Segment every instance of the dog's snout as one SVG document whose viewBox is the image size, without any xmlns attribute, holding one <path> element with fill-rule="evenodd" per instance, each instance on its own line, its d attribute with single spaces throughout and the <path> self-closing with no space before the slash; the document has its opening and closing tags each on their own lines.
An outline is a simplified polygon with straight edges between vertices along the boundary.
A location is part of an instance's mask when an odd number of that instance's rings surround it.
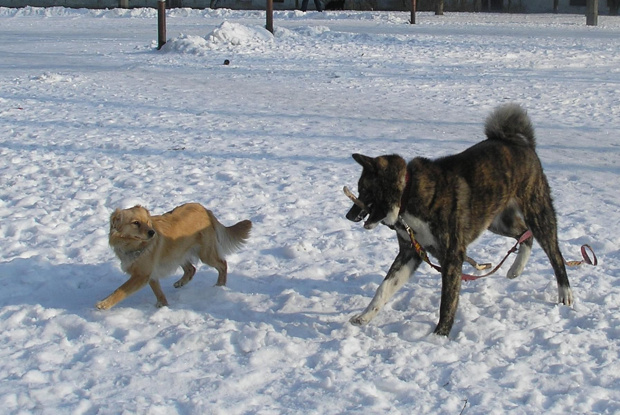
<svg viewBox="0 0 620 415">
<path fill-rule="evenodd" d="M 150 229 L 147 234 L 148 236 L 148 238 L 152 238 L 155 234 L 155 231 L 152 229 Z"/>
<path fill-rule="evenodd" d="M 354 204 L 346 215 L 347 219 L 354 222 L 358 222 L 362 220 L 368 213 L 360 208 L 359 206 Z"/>
</svg>

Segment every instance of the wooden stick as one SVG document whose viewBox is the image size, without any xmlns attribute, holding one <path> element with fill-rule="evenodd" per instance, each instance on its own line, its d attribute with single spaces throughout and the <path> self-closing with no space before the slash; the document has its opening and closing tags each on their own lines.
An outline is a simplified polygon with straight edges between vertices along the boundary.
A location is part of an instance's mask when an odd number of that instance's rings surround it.
<svg viewBox="0 0 620 415">
<path fill-rule="evenodd" d="M 479 270 L 483 270 L 488 269 L 492 267 L 492 263 L 485 263 L 481 264 L 475 261 L 475 260 L 468 256 L 467 255 L 465 261 L 471 265 L 476 269 Z"/>
<path fill-rule="evenodd" d="M 344 186 L 343 190 L 345 194 L 352 202 L 363 210 L 365 211 L 367 210 L 365 204 L 360 200 L 349 190 L 347 186 Z"/>
</svg>

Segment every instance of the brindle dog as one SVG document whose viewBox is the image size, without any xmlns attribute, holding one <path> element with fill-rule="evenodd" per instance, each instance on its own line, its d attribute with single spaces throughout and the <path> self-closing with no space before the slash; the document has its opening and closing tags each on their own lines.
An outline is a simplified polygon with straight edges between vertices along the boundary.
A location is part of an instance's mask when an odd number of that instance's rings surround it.
<svg viewBox="0 0 620 415">
<path fill-rule="evenodd" d="M 352 156 L 364 168 L 358 183 L 359 199 L 366 208 L 354 204 L 347 214 L 347 219 L 357 222 L 367 217 L 364 227 L 369 230 L 382 223 L 396 230 L 400 251 L 367 309 L 349 320 L 355 325 L 364 325 L 371 321 L 398 289 L 403 286 L 420 264 L 422 260 L 413 247 L 401 219 L 413 229 L 420 244 L 439 261 L 442 271 L 442 289 L 439 321 L 434 332 L 439 335 L 447 336 L 452 328 L 457 308 L 461 283 L 462 267 L 467 247 L 485 230 L 517 239 L 529 229 L 549 258 L 556 277 L 560 303 L 571 306 L 573 298 L 564 263 L 558 244 L 556 217 L 550 193 L 550 188 L 535 150 L 535 135 L 529 116 L 520 105 L 508 104 L 499 107 L 486 119 L 485 130 L 487 139 L 458 154 L 431 160 L 419 156 L 408 163 L 399 155 L 387 155 L 374 158 L 358 154 Z M 530 256 L 532 238 L 520 245 L 517 257 L 508 272 L 508 278 L 515 278 L 521 274 Z"/>
</svg>

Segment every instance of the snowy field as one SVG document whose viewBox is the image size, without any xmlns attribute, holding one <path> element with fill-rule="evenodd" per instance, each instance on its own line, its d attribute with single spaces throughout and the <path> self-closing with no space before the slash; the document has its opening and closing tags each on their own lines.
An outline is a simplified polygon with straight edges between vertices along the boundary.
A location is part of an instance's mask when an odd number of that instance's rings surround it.
<svg viewBox="0 0 620 415">
<path fill-rule="evenodd" d="M 180 10 L 168 11 L 168 44 L 157 52 L 157 18 L 155 10 L 0 9 L 0 379 L 0 412 L 7 414 L 465 414 L 615 414 L 620 409 L 620 18 L 601 16 L 597 27 L 586 27 L 583 15 L 419 14 L 417 26 L 407 24 L 409 13 L 331 12 L 321 13 L 275 12 L 275 36 L 264 30 L 264 11 Z M 567 259 L 580 259 L 579 246 L 588 242 L 598 254 L 600 265 L 568 269 L 577 304 L 571 308 L 557 305 L 556 283 L 545 255 L 536 244 L 524 274 L 514 281 L 504 278 L 508 265 L 493 277 L 464 283 L 455 325 L 448 339 L 431 335 L 439 316 L 440 276 L 425 265 L 367 327 L 354 327 L 347 321 L 368 304 L 398 250 L 394 234 L 384 226 L 369 232 L 343 218 L 351 204 L 341 191 L 344 184 L 355 188 L 360 168 L 349 156 L 354 152 L 435 157 L 457 152 L 482 139 L 483 120 L 493 107 L 512 100 L 526 106 L 537 130 L 539 153 L 549 179 L 558 213 L 560 246 Z M 109 216 L 114 209 L 140 203 L 159 214 L 189 200 L 204 203 L 227 225 L 246 218 L 255 223 L 250 242 L 229 259 L 229 286 L 215 288 L 216 271 L 203 265 L 190 285 L 175 290 L 172 278 L 161 282 L 171 307 L 158 309 L 148 286 L 107 312 L 93 307 L 127 279 L 107 243 Z M 469 248 L 471 257 L 496 263 L 514 241 L 487 234 Z"/>
</svg>

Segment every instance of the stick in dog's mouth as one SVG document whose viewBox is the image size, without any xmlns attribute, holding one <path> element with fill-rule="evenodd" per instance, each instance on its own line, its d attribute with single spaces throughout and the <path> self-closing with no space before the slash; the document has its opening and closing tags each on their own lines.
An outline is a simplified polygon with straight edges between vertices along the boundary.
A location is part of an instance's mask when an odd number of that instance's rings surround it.
<svg viewBox="0 0 620 415">
<path fill-rule="evenodd" d="M 347 186 L 344 186 L 343 190 L 346 196 L 356 205 L 361 209 L 366 212 L 368 212 L 368 211 L 364 203 L 360 200 L 351 192 Z"/>
</svg>

